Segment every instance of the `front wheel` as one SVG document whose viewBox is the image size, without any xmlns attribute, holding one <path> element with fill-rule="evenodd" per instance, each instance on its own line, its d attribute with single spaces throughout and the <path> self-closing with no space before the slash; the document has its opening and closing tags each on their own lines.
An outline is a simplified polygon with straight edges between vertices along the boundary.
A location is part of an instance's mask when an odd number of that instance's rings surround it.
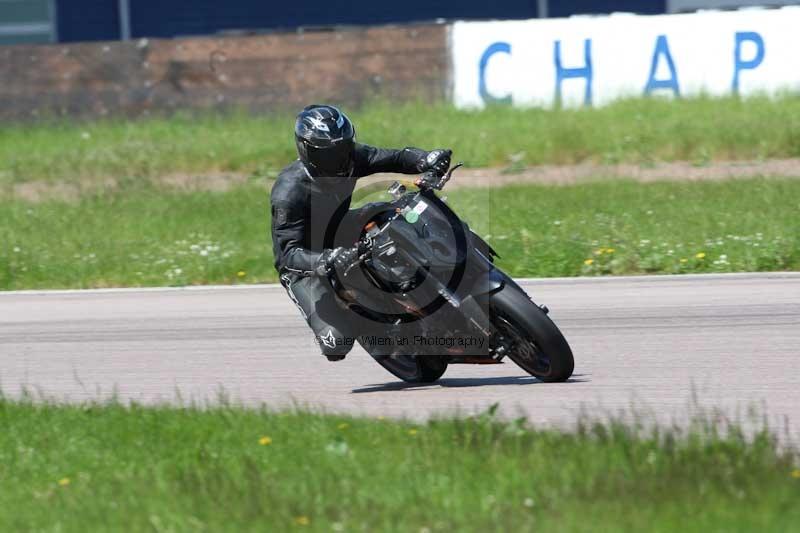
<svg viewBox="0 0 800 533">
<path fill-rule="evenodd" d="M 522 292 L 512 286 L 507 286 L 491 297 L 491 320 L 498 333 L 494 342 L 505 351 L 510 359 L 528 373 L 546 382 L 564 382 L 572 375 L 574 368 L 574 358 L 568 343 L 558 328 L 543 311 Z"/>
</svg>

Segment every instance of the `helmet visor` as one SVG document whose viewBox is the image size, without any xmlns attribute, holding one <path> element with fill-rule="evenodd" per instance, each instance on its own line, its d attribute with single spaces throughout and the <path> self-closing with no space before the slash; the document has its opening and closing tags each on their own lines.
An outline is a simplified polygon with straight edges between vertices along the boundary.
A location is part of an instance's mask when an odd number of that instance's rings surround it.
<svg viewBox="0 0 800 533">
<path fill-rule="evenodd" d="M 351 171 L 354 150 L 355 144 L 353 139 L 345 139 L 327 147 L 316 147 L 312 145 L 307 145 L 308 162 L 323 176 L 334 177 L 344 177 L 349 175 Z"/>
</svg>

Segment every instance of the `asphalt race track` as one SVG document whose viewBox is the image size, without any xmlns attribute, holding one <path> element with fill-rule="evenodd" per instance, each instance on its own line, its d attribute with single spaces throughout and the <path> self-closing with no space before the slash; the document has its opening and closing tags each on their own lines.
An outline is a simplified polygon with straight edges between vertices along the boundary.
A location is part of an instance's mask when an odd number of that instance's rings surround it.
<svg viewBox="0 0 800 533">
<path fill-rule="evenodd" d="M 502 412 L 513 416 L 522 411 L 532 422 L 570 426 L 581 411 L 601 416 L 634 409 L 643 417 L 665 423 L 685 421 L 694 408 L 718 408 L 729 417 L 750 420 L 749 410 L 765 415 L 778 433 L 800 443 L 800 273 L 531 280 L 522 284 L 537 303 L 546 303 L 576 353 L 576 371 L 570 383 L 546 384 L 530 377 L 511 363 L 494 366 L 453 365 L 438 384 L 411 387 L 395 380 L 357 347 L 345 362 L 329 363 L 321 356 L 297 310 L 279 286 L 247 286 L 212 288 L 0 293 L 0 385 L 5 396 L 18 397 L 24 389 L 41 396 L 72 401 L 116 396 L 148 403 L 166 401 L 217 401 L 223 392 L 230 399 L 254 405 L 264 402 L 272 406 L 303 405 L 333 411 L 418 418 L 452 412 L 473 413 L 499 401 Z"/>
</svg>

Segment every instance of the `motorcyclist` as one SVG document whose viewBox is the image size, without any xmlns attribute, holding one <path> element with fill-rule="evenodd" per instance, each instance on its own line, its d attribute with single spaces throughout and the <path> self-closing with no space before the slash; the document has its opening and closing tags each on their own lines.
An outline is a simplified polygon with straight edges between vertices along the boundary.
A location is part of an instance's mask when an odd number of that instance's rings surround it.
<svg viewBox="0 0 800 533">
<path fill-rule="evenodd" d="M 430 152 L 410 147 L 399 150 L 378 148 L 356 142 L 355 128 L 347 116 L 335 107 L 328 105 L 312 105 L 303 109 L 296 118 L 295 137 L 298 159 L 282 170 L 272 188 L 271 198 L 272 236 L 275 264 L 281 283 L 313 331 L 322 352 L 331 361 L 342 360 L 350 350 L 357 332 L 353 331 L 352 320 L 339 304 L 327 276 L 334 269 L 345 269 L 358 258 L 359 251 L 356 243 L 365 215 L 358 210 L 349 210 L 356 179 L 375 173 L 386 172 L 442 176 L 450 166 L 451 150 L 439 149 Z"/>
</svg>

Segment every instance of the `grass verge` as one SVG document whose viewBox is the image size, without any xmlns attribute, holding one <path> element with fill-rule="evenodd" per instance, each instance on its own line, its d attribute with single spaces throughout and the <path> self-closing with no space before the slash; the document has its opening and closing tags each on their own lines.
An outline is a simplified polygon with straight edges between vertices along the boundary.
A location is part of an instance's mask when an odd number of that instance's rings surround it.
<svg viewBox="0 0 800 533">
<path fill-rule="evenodd" d="M 295 412 L 248 410 L 225 405 L 208 409 L 126 406 L 116 404 L 69 406 L 0 400 L 0 531 L 76 531 L 97 530 L 154 531 L 524 531 L 789 531 L 800 521 L 800 471 L 794 451 L 779 447 L 766 428 L 747 437 L 736 425 L 724 427 L 700 420 L 688 430 L 645 430 L 618 422 L 582 423 L 576 432 L 532 429 L 523 419 L 507 422 L 496 420 L 492 410 L 478 417 L 430 421 L 426 424 Z"/>
<path fill-rule="evenodd" d="M 542 163 L 563 164 L 590 160 L 602 163 L 629 162 L 647 164 L 657 161 L 685 160 L 700 164 L 719 159 L 758 159 L 800 156 L 800 95 L 788 95 L 778 98 L 699 98 L 678 100 L 640 99 L 622 101 L 600 108 L 554 110 L 495 107 L 480 111 L 459 110 L 449 105 L 372 103 L 351 112 L 362 141 L 382 146 L 454 147 L 457 157 L 474 167 L 501 166 L 513 169 Z M 288 113 L 259 117 L 240 112 L 226 115 L 201 114 L 127 121 L 119 119 L 90 122 L 61 122 L 24 125 L 0 125 L 0 185 L 37 180 L 83 182 L 110 179 L 117 181 L 140 181 L 173 173 L 242 172 L 270 176 L 296 157 L 292 138 L 293 116 Z"/>
<path fill-rule="evenodd" d="M 456 189 L 449 193 L 448 203 L 501 254 L 497 264 L 511 275 L 539 277 L 613 274 L 676 273 L 800 270 L 800 180 L 756 179 L 719 182 L 668 182 L 645 184 L 623 181 L 608 181 L 572 186 L 514 186 L 492 189 Z M 137 187 L 113 194 L 84 197 L 75 203 L 56 201 L 37 203 L 0 200 L 0 285 L 0 289 L 120 287 L 275 281 L 269 232 L 268 196 L 263 187 L 250 184 L 225 192 L 180 192 L 151 187 Z M 363 201 L 383 198 L 380 193 L 365 197 Z"/>
</svg>

